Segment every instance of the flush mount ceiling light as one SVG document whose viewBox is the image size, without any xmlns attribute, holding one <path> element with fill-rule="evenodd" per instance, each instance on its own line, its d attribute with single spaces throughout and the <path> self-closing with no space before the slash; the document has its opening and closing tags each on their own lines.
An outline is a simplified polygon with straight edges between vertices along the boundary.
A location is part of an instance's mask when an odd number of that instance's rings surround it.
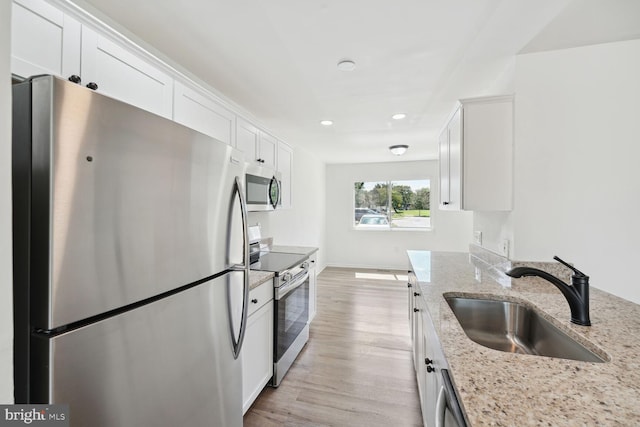
<svg viewBox="0 0 640 427">
<path fill-rule="evenodd" d="M 337 67 L 339 70 L 349 72 L 349 71 L 353 71 L 356 67 L 356 65 L 354 61 L 347 59 L 338 62 Z"/>
<path fill-rule="evenodd" d="M 407 151 L 408 147 L 408 145 L 392 145 L 394 146 L 390 146 L 389 149 L 394 155 L 398 156 L 402 155 Z"/>
<path fill-rule="evenodd" d="M 324 126 L 331 126 L 333 123 L 333 121 L 329 120 L 324 120 L 320 121 L 320 124 Z"/>
<path fill-rule="evenodd" d="M 392 116 L 392 119 L 397 120 L 401 120 L 405 118 L 406 116 L 406 114 L 402 113 L 397 113 Z"/>
</svg>

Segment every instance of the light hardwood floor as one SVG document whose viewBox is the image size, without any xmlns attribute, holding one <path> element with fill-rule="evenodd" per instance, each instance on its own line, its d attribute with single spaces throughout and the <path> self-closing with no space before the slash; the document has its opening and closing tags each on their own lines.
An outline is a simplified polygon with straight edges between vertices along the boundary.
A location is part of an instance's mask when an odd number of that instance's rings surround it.
<svg viewBox="0 0 640 427">
<path fill-rule="evenodd" d="M 318 277 L 318 302 L 317 315 L 311 325 L 309 341 L 277 389 L 266 387 L 244 418 L 244 427 L 295 426 L 422 426 L 416 381 L 412 365 L 407 309 L 406 272 L 397 272 L 327 268 Z M 381 275 L 376 278 L 366 278 L 368 274 Z"/>
</svg>

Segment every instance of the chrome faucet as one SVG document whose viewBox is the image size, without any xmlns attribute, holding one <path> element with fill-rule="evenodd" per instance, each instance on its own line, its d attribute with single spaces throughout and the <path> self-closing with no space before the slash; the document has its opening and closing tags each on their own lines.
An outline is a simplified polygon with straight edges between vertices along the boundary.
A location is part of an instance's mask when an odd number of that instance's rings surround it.
<svg viewBox="0 0 640 427">
<path fill-rule="evenodd" d="M 516 278 L 527 276 L 536 276 L 544 279 L 555 285 L 562 293 L 569 304 L 571 313 L 571 322 L 584 326 L 591 326 L 589 315 L 589 277 L 583 273 L 554 255 L 554 259 L 574 271 L 574 273 L 571 277 L 571 285 L 567 284 L 558 278 L 544 271 L 530 267 L 516 267 L 506 272 L 507 275 Z"/>
</svg>

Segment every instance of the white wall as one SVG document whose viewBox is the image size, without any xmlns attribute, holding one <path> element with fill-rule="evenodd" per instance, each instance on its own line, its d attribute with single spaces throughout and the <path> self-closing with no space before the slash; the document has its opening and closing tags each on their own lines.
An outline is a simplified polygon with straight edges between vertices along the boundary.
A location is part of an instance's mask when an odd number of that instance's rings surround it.
<svg viewBox="0 0 640 427">
<path fill-rule="evenodd" d="M 640 39 L 562 50 L 517 56 L 515 77 L 516 107 L 515 178 L 515 208 L 511 215 L 477 214 L 475 228 L 489 230 L 489 235 L 513 235 L 513 259 L 528 261 L 549 261 L 556 254 L 573 263 L 591 277 L 591 285 L 640 303 L 640 287 L 630 273 L 640 257 L 638 214 L 640 210 L 640 106 Z"/>
<path fill-rule="evenodd" d="M 11 1 L 0 1 L 0 76 L 6 76 L 0 82 L 0 403 L 13 403 L 13 329 L 12 296 L 12 264 L 11 231 L 11 104 L 10 67 Z"/>
<path fill-rule="evenodd" d="M 341 164 L 327 165 L 327 211 L 327 265 L 349 267 L 406 269 L 407 261 L 406 250 L 413 249 L 448 251 L 467 251 L 471 239 L 472 217 L 471 212 L 446 212 L 437 210 L 438 190 L 438 161 L 407 162 L 356 164 Z M 391 230 L 379 231 L 355 230 L 353 226 L 353 182 L 361 181 L 431 179 L 432 223 L 433 229 L 429 231 L 407 231 Z"/>
<path fill-rule="evenodd" d="M 640 109 L 640 39 L 639 40 L 518 56 L 516 68 L 516 85 L 517 99 L 515 169 L 516 206 L 514 221 L 516 237 L 514 256 L 518 259 L 547 260 L 555 254 L 568 259 L 590 276 L 592 285 L 640 303 L 640 287 L 629 273 L 640 257 L 640 228 L 638 214 L 640 210 Z"/>
<path fill-rule="evenodd" d="M 275 245 L 309 246 L 320 248 L 318 255 L 318 267 L 321 271 L 326 264 L 325 221 L 325 164 L 306 150 L 294 146 L 292 182 L 292 209 L 283 209 L 270 212 L 249 212 L 249 218 L 251 226 L 257 222 L 262 225 L 262 237 L 273 237 Z"/>
</svg>

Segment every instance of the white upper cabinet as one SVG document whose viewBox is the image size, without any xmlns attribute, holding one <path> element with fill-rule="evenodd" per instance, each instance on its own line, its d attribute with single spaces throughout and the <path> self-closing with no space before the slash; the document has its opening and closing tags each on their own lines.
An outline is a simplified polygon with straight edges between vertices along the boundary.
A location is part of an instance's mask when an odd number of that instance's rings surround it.
<svg viewBox="0 0 640 427">
<path fill-rule="evenodd" d="M 293 156 L 293 149 L 281 141 L 278 141 L 277 165 L 277 169 L 281 176 L 281 195 L 280 202 L 281 208 L 292 208 L 292 178 Z"/>
<path fill-rule="evenodd" d="M 252 164 L 256 162 L 258 158 L 257 153 L 258 148 L 259 130 L 252 124 L 240 118 L 237 118 L 236 125 L 236 148 L 245 153 L 245 161 Z"/>
<path fill-rule="evenodd" d="M 14 0 L 12 11 L 12 73 L 24 78 L 39 74 L 50 74 L 65 78 L 75 75 L 80 77 L 82 86 L 94 82 L 97 86 L 97 91 L 168 118 L 173 117 L 173 77 L 129 50 L 115 43 L 43 0 Z"/>
<path fill-rule="evenodd" d="M 512 209 L 513 175 L 513 96 L 496 96 L 461 100 L 439 138 L 440 166 L 440 209 L 447 210 L 497 211 L 508 211 Z"/>
<path fill-rule="evenodd" d="M 291 207 L 291 185 L 292 149 L 249 122 L 236 117 L 236 113 L 223 106 L 211 93 L 188 83 L 188 78 L 175 72 L 169 67 L 109 28 L 101 26 L 87 14 L 77 9 L 60 6 L 61 10 L 44 0 L 13 0 L 12 12 L 11 73 L 23 78 L 41 74 L 50 74 L 67 79 L 72 76 L 78 76 L 83 86 L 91 86 L 96 91 L 175 121 L 244 151 L 246 161 L 251 164 L 279 170 L 283 177 L 282 207 Z M 278 164 L 279 152 L 283 160 Z"/>
<path fill-rule="evenodd" d="M 260 135 L 258 147 L 258 159 L 263 166 L 268 167 L 274 169 L 276 168 L 276 163 L 277 149 L 278 143 L 276 138 L 264 132 L 260 132 Z"/>
<path fill-rule="evenodd" d="M 157 114 L 172 119 L 173 101 L 173 77 L 135 55 L 131 52 L 84 25 L 82 31 L 82 46 L 81 67 L 83 84 L 96 83 L 98 87 L 97 91 Z"/>
<path fill-rule="evenodd" d="M 278 142 L 276 138 L 262 131 L 252 124 L 243 119 L 238 118 L 236 128 L 236 147 L 245 153 L 245 160 L 250 164 L 276 169 L 277 149 Z"/>
<path fill-rule="evenodd" d="M 205 96 L 201 93 L 185 85 L 178 81 L 174 82 L 174 115 L 173 117 L 175 121 L 219 140 L 229 145 L 233 145 L 235 138 L 236 127 L 235 123 L 236 115 L 212 99 Z"/>
<path fill-rule="evenodd" d="M 12 7 L 11 61 L 11 73 L 24 78 L 34 75 L 43 74 L 52 74 L 66 79 L 72 75 L 80 75 L 80 59 L 81 25 L 78 21 L 70 17 L 42 0 L 14 0 Z"/>
</svg>

